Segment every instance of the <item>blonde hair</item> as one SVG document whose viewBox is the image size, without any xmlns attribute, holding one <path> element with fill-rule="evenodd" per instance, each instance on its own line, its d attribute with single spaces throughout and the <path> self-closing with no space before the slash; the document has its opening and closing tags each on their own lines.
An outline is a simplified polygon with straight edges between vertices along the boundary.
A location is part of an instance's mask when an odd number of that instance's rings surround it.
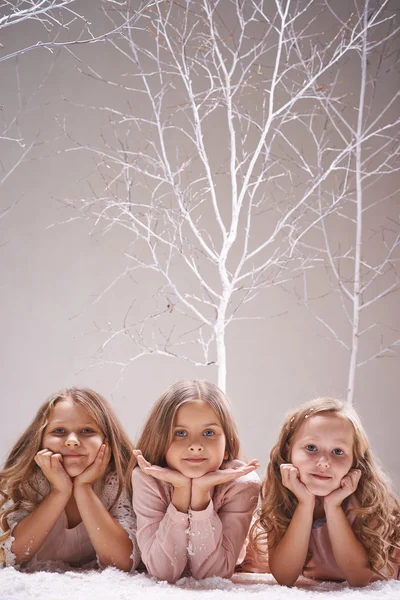
<svg viewBox="0 0 400 600">
<path fill-rule="evenodd" d="M 125 485 L 125 475 L 132 454 L 133 446 L 123 428 L 109 404 L 101 395 L 87 388 L 69 388 L 57 392 L 48 398 L 41 406 L 32 422 L 15 444 L 10 453 L 0 474 L 0 526 L 4 533 L 0 537 L 0 543 L 6 540 L 10 535 L 10 529 L 7 518 L 9 514 L 23 508 L 32 510 L 38 505 L 37 494 L 32 483 L 35 474 L 41 469 L 34 461 L 34 457 L 41 448 L 43 433 L 50 419 L 52 410 L 57 403 L 64 400 L 69 400 L 87 410 L 109 442 L 111 450 L 111 458 L 106 472 L 117 472 L 118 490 L 113 505 L 117 501 Z M 7 501 L 11 501 L 10 506 L 5 507 Z M 0 555 L 0 563 L 5 558 Z"/>
<path fill-rule="evenodd" d="M 389 561 L 400 565 L 400 502 L 392 489 L 391 482 L 373 455 L 366 433 L 356 412 L 351 406 L 338 400 L 329 398 L 320 398 L 304 404 L 294 410 L 286 417 L 280 432 L 278 441 L 271 450 L 270 459 L 261 492 L 261 507 L 258 513 L 258 517 L 251 530 L 251 538 L 256 551 L 261 554 L 266 554 L 264 548 L 272 549 L 279 543 L 286 531 L 298 502 L 294 494 L 282 484 L 279 465 L 290 462 L 290 446 L 304 420 L 315 415 L 331 415 L 348 420 L 353 428 L 353 468 L 361 469 L 361 477 L 355 494 L 361 507 L 350 510 L 355 516 L 353 527 L 355 533 L 367 552 L 371 570 L 384 579 L 380 571 L 387 568 L 392 577 L 395 571 Z M 308 554 L 306 565 L 312 556 Z"/>
<path fill-rule="evenodd" d="M 222 391 L 213 383 L 201 380 L 181 380 L 170 386 L 165 393 L 161 395 L 151 411 L 140 437 L 136 445 L 141 451 L 146 460 L 155 465 L 166 467 L 167 465 L 165 458 L 166 453 L 172 440 L 172 433 L 176 412 L 184 404 L 199 400 L 207 402 L 215 412 L 219 419 L 226 438 L 226 460 L 232 460 L 238 457 L 240 447 L 238 434 L 228 399 Z M 129 474 L 136 463 L 134 456 L 130 464 Z"/>
</svg>

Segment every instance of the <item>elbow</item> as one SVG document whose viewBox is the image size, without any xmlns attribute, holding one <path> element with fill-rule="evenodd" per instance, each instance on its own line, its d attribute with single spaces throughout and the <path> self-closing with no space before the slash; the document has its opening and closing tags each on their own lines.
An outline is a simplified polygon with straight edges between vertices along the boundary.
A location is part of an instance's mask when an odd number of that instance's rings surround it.
<svg viewBox="0 0 400 600">
<path fill-rule="evenodd" d="M 174 584 L 175 583 L 179 580 L 182 575 L 183 574 L 172 574 L 165 572 L 160 572 L 148 570 L 149 575 L 159 581 L 164 581 L 170 584 Z"/>
<path fill-rule="evenodd" d="M 165 581 L 170 584 L 176 583 L 182 576 L 182 572 L 175 571 L 164 568 L 154 568 L 154 565 L 151 565 L 144 562 L 147 571 L 150 576 L 160 581 Z"/>
<path fill-rule="evenodd" d="M 193 573 L 191 574 L 194 579 L 198 580 L 202 580 L 207 578 L 216 577 L 224 578 L 228 579 L 232 577 L 234 573 L 234 569 L 230 571 L 209 570 L 208 572 L 202 573 Z"/>
<path fill-rule="evenodd" d="M 129 559 L 129 561 L 125 561 L 120 563 L 119 565 L 115 565 L 116 567 L 116 568 L 120 569 L 120 570 L 128 573 L 131 572 L 133 566 L 133 562 L 132 559 Z"/>
<path fill-rule="evenodd" d="M 270 571 L 273 576 L 279 585 L 288 587 L 292 587 L 296 582 L 300 574 L 300 573 L 295 574 L 291 573 L 280 572 L 279 569 L 275 569 L 270 563 Z"/>
<path fill-rule="evenodd" d="M 359 588 L 361 588 L 366 586 L 370 583 L 372 574 L 371 572 L 367 573 L 362 573 L 358 575 L 349 577 L 347 578 L 347 582 L 350 587 Z"/>
<path fill-rule="evenodd" d="M 282 586 L 291 587 L 295 584 L 298 578 L 299 577 L 289 577 L 281 575 L 275 575 L 272 573 L 278 584 Z"/>
<path fill-rule="evenodd" d="M 98 561 L 101 566 L 106 567 L 113 567 L 125 572 L 129 572 L 132 570 L 133 562 L 131 558 L 121 558 L 116 560 L 115 558 L 108 556 L 102 556 L 98 554 Z"/>
<path fill-rule="evenodd" d="M 194 571 L 192 567 L 192 572 L 191 574 L 194 579 L 200 580 L 212 577 L 219 577 L 228 579 L 233 576 L 236 564 L 229 564 L 230 561 L 222 565 L 215 564 L 211 566 L 207 566 L 203 565 L 203 568 L 195 569 Z"/>
</svg>

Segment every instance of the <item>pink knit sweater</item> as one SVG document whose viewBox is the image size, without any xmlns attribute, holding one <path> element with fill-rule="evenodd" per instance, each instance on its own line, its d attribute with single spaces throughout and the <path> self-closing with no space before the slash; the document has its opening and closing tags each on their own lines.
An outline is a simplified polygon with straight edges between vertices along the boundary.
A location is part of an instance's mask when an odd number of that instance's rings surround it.
<svg viewBox="0 0 400 600">
<path fill-rule="evenodd" d="M 189 510 L 188 514 L 179 512 L 171 502 L 173 488 L 171 484 L 157 480 L 136 468 L 132 473 L 133 496 L 133 505 L 137 520 L 137 541 L 142 555 L 142 559 L 149 573 L 159 579 L 173 582 L 183 576 L 192 576 L 198 579 L 214 576 L 228 577 L 232 575 L 238 561 L 243 560 L 245 551 L 240 555 L 246 540 L 252 516 L 257 504 L 260 482 L 258 477 L 254 472 L 227 483 L 216 486 L 213 491 L 212 499 L 206 509 L 199 511 Z M 243 465 L 239 460 L 228 463 L 227 468 Z"/>
</svg>

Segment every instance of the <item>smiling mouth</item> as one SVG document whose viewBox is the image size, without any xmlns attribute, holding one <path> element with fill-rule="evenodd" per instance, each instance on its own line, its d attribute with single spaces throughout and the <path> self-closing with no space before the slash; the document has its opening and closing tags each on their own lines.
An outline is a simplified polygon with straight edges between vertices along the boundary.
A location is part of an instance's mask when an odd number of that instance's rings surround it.
<svg viewBox="0 0 400 600">
<path fill-rule="evenodd" d="M 75 459 L 79 458 L 83 458 L 83 455 L 80 455 L 73 454 L 69 455 L 63 455 L 63 459 L 68 458 L 75 458 Z"/>
<path fill-rule="evenodd" d="M 327 481 L 333 478 L 330 476 L 320 474 L 316 474 L 312 473 L 310 475 L 316 479 L 322 481 Z"/>
</svg>

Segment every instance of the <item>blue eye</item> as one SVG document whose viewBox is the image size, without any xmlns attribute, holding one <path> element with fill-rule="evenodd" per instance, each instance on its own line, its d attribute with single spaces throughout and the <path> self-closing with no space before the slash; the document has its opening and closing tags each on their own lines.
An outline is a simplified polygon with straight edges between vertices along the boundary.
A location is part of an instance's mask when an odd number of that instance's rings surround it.
<svg viewBox="0 0 400 600">
<path fill-rule="evenodd" d="M 309 444 L 305 446 L 305 449 L 311 452 L 315 452 L 317 449 L 315 445 L 313 444 Z"/>
<path fill-rule="evenodd" d="M 58 435 L 66 433 L 64 432 L 66 431 L 62 428 L 57 428 L 52 431 L 53 434 L 58 434 Z"/>
<path fill-rule="evenodd" d="M 211 437 L 215 435 L 215 432 L 212 430 L 205 430 L 203 433 L 203 435 L 207 437 Z"/>
<path fill-rule="evenodd" d="M 84 428 L 83 430 L 82 428 L 82 433 L 85 434 L 90 434 L 95 433 L 94 430 L 93 430 L 89 428 Z"/>
<path fill-rule="evenodd" d="M 337 448 L 332 451 L 335 455 L 339 456 L 344 454 L 344 451 L 341 449 Z"/>
<path fill-rule="evenodd" d="M 183 430 L 179 430 L 175 432 L 175 436 L 178 437 L 182 438 L 187 436 L 187 432 Z"/>
</svg>

